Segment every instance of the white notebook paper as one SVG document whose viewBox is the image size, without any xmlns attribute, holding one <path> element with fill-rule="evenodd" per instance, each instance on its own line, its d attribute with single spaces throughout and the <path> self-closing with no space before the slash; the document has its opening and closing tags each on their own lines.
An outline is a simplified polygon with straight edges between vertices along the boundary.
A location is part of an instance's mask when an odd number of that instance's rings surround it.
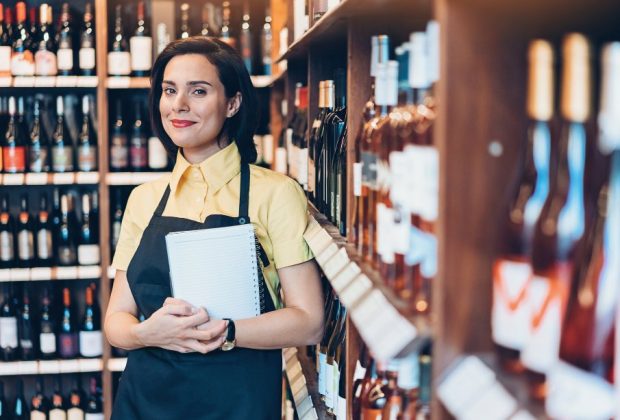
<svg viewBox="0 0 620 420">
<path fill-rule="evenodd" d="M 260 298 L 256 243 L 252 223 L 236 226 L 169 233 L 166 237 L 166 244 L 170 270 L 171 286 L 173 296 L 187 301 L 195 306 L 205 308 L 212 319 L 230 318 L 234 320 L 254 317 L 260 315 Z"/>
</svg>

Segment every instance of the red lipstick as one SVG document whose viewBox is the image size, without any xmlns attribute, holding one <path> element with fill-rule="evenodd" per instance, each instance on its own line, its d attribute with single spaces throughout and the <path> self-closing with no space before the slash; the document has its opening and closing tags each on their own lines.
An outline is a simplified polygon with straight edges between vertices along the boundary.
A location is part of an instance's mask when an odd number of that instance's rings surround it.
<svg viewBox="0 0 620 420">
<path fill-rule="evenodd" d="M 183 128 L 188 127 L 194 124 L 195 124 L 195 122 L 187 120 L 173 119 L 172 121 L 171 119 L 172 125 L 176 128 Z"/>
</svg>

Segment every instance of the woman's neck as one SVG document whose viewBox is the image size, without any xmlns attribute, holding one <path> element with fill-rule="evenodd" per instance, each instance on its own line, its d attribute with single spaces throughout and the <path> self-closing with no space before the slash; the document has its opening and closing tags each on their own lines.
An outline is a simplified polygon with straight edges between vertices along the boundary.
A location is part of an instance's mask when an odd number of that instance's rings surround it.
<svg viewBox="0 0 620 420">
<path fill-rule="evenodd" d="M 193 148 L 185 147 L 181 149 L 181 151 L 185 159 L 191 164 L 198 164 L 204 161 L 215 154 L 219 151 L 228 146 L 231 142 L 227 139 L 223 138 L 222 139 L 211 142 L 206 147 L 204 146 Z"/>
</svg>

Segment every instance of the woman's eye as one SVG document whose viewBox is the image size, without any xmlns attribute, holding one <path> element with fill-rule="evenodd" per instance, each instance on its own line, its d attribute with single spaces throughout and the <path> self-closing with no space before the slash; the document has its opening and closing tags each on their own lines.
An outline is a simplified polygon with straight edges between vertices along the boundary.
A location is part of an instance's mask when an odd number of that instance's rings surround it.
<svg viewBox="0 0 620 420">
<path fill-rule="evenodd" d="M 163 90 L 165 94 L 170 95 L 176 92 L 175 91 L 174 89 L 170 87 L 165 87 L 167 88 L 163 88 L 165 89 Z"/>
<path fill-rule="evenodd" d="M 203 95 L 207 93 L 205 89 L 201 89 L 200 88 L 196 89 L 192 92 L 196 95 Z"/>
</svg>

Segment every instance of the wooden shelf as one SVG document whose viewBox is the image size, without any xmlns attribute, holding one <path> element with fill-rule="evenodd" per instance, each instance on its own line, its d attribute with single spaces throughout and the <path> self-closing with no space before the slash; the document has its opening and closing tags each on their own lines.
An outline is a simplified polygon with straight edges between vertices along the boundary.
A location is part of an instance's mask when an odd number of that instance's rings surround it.
<svg viewBox="0 0 620 420">
<path fill-rule="evenodd" d="M 252 82 L 255 88 L 264 88 L 272 86 L 275 83 L 281 80 L 285 75 L 287 71 L 280 71 L 280 72 L 267 76 L 251 76 Z"/>
<path fill-rule="evenodd" d="M 158 179 L 165 175 L 169 175 L 169 172 L 117 172 L 106 174 L 106 184 L 110 186 L 135 185 L 138 185 Z"/>
<path fill-rule="evenodd" d="M 528 395 L 528 386 L 524 375 L 506 373 L 499 365 L 497 358 L 494 353 L 482 353 L 473 355 L 465 355 L 458 358 L 453 363 L 439 378 L 438 393 L 439 399 L 444 406 L 453 416 L 461 418 L 482 418 L 479 413 L 488 418 L 518 418 L 522 420 L 533 419 L 548 419 L 542 402 L 531 400 Z"/>
<path fill-rule="evenodd" d="M 317 374 L 315 366 L 305 354 L 305 349 L 301 348 L 285 348 L 283 352 L 285 363 L 285 370 L 290 389 L 292 394 L 297 414 L 300 420 L 327 419 L 328 414 L 325 405 L 321 399 L 318 390 Z"/>
<path fill-rule="evenodd" d="M 127 362 L 127 358 L 112 358 L 107 360 L 107 370 L 108 370 L 112 372 L 120 372 L 124 371 Z"/>
<path fill-rule="evenodd" d="M 304 237 L 312 250 L 318 263 L 342 302 L 348 309 L 350 318 L 358 330 L 363 340 L 378 360 L 385 360 L 401 357 L 418 350 L 427 343 L 431 336 L 431 326 L 427 316 L 413 314 L 408 311 L 403 302 L 399 301 L 382 283 L 381 276 L 367 265 L 353 247 L 347 244 L 336 228 L 313 207 L 311 221 Z"/>
<path fill-rule="evenodd" d="M 109 89 L 150 89 L 150 77 L 140 77 L 118 76 L 114 76 L 106 78 L 106 87 Z"/>
<path fill-rule="evenodd" d="M 31 186 L 40 185 L 98 185 L 100 177 L 99 172 L 69 172 L 67 173 L 38 173 L 0 174 L 0 184 L 6 186 L 18 186 L 27 185 Z"/>
<path fill-rule="evenodd" d="M 59 267 L 14 268 L 10 269 L 0 269 L 0 282 L 44 281 L 63 280 L 73 280 L 96 279 L 100 278 L 102 273 L 101 266 L 81 266 Z"/>
<path fill-rule="evenodd" d="M 10 362 L 4 362 L 0 363 L 0 376 L 34 375 L 45 374 L 83 373 L 88 372 L 101 372 L 103 369 L 103 361 L 100 357 L 93 359 L 81 359 L 59 360 L 20 361 Z"/>
<path fill-rule="evenodd" d="M 5 88 L 60 88 L 64 89 L 69 88 L 97 88 L 99 80 L 97 76 L 53 76 L 49 77 L 33 76 L 29 77 L 20 76 L 16 77 L 0 77 L 0 87 Z"/>
</svg>

